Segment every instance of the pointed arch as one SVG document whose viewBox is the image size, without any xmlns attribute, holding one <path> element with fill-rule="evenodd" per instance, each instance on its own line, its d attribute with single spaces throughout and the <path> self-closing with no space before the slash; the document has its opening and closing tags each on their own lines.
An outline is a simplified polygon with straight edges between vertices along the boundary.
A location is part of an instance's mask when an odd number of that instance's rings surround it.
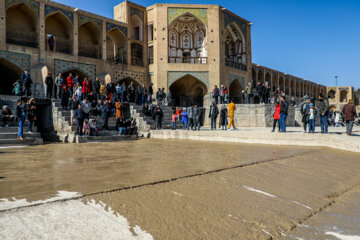
<svg viewBox="0 0 360 240">
<path fill-rule="evenodd" d="M 3 58 L 0 58 L 0 73 L 1 71 L 0 78 L 0 94 L 7 95 L 12 95 L 13 83 L 17 82 L 16 81 L 21 79 L 22 69 L 17 66 L 9 61 Z"/>
<path fill-rule="evenodd" d="M 136 14 L 135 14 L 130 17 L 131 35 L 131 39 L 134 40 L 143 41 L 143 20 Z"/>
<path fill-rule="evenodd" d="M 23 3 L 19 3 L 9 6 L 6 10 L 6 42 L 11 44 L 15 44 L 30 47 L 37 48 L 39 40 L 37 32 L 39 31 L 39 18 L 37 14 L 27 5 Z"/>
<path fill-rule="evenodd" d="M 238 79 L 236 79 L 230 84 L 229 89 L 229 96 L 234 102 L 235 103 L 240 104 L 238 103 L 242 103 L 241 100 L 241 94 L 243 90 L 243 87 Z"/>
<path fill-rule="evenodd" d="M 101 59 L 101 33 L 97 26 L 94 23 L 90 22 L 85 22 L 79 26 L 78 32 L 79 52 L 79 56 Z"/>
<path fill-rule="evenodd" d="M 122 31 L 121 31 L 117 28 L 113 28 L 113 29 L 107 32 L 107 59 L 112 59 L 119 63 L 125 64 L 127 61 L 127 41 L 126 37 Z"/>
</svg>

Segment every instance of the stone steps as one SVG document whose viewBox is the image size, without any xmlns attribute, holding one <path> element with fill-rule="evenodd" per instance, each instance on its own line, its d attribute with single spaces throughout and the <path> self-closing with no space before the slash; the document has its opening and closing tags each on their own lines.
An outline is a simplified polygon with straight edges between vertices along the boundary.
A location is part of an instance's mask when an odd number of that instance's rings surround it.
<svg viewBox="0 0 360 240">
<path fill-rule="evenodd" d="M 123 135 L 119 136 L 115 135 L 111 135 L 109 136 L 95 136 L 81 137 L 77 136 L 76 138 L 76 142 L 79 143 L 99 142 L 110 142 L 125 141 L 132 140 L 136 140 L 139 138 L 135 135 Z"/>
</svg>

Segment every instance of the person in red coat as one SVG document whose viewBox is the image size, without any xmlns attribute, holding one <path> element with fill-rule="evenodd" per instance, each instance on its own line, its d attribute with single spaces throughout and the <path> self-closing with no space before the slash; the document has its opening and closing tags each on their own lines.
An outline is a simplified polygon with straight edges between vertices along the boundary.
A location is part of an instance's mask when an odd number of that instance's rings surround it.
<svg viewBox="0 0 360 240">
<path fill-rule="evenodd" d="M 73 92 L 74 80 L 71 72 L 66 79 L 66 84 L 70 97 L 72 96 Z"/>
<path fill-rule="evenodd" d="M 273 119 L 274 119 L 273 123 L 273 127 L 272 132 L 274 132 L 276 127 L 276 122 L 278 125 L 278 131 L 280 131 L 280 124 L 279 126 L 280 114 L 281 106 L 276 100 L 275 105 Z"/>
<path fill-rule="evenodd" d="M 86 78 L 85 77 L 82 85 L 82 90 L 84 99 L 87 97 L 90 92 L 90 84 L 88 79 Z"/>
</svg>

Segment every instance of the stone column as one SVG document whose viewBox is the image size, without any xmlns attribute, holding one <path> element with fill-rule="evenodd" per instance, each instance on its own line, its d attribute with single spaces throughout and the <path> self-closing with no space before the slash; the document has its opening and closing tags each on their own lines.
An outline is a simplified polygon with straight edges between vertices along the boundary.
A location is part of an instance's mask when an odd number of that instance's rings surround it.
<svg viewBox="0 0 360 240">
<path fill-rule="evenodd" d="M 6 16 L 5 1 L 2 1 L 1 5 L 0 3 L 0 50 L 6 50 Z"/>
<path fill-rule="evenodd" d="M 102 50 L 102 59 L 105 60 L 107 59 L 107 40 L 106 42 L 107 37 L 106 26 L 106 21 L 103 21 L 102 24 L 102 38 L 101 42 Z"/>
<path fill-rule="evenodd" d="M 44 1 L 40 1 L 39 15 L 39 40 L 38 38 L 39 44 L 39 63 L 43 63 L 45 62 L 46 46 L 47 41 L 46 40 L 45 23 L 45 5 Z"/>
<path fill-rule="evenodd" d="M 74 13 L 73 31 L 73 49 L 74 61 L 77 62 L 78 62 L 79 45 L 78 44 L 78 13 L 76 10 Z"/>
</svg>

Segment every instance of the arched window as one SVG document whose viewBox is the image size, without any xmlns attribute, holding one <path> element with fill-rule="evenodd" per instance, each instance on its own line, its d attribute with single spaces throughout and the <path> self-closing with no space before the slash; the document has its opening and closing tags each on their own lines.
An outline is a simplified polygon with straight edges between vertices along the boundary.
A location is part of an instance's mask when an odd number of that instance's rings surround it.
<svg viewBox="0 0 360 240">
<path fill-rule="evenodd" d="M 342 90 L 340 93 L 340 102 L 347 102 L 347 91 L 346 90 Z"/>
<path fill-rule="evenodd" d="M 246 70 L 246 49 L 245 40 L 244 36 L 237 23 L 233 22 L 226 26 L 225 31 L 225 62 L 227 66 L 238 68 L 244 70 Z"/>
<path fill-rule="evenodd" d="M 328 98 L 332 100 L 334 100 L 336 95 L 336 94 L 335 90 L 330 90 L 328 93 Z"/>
<path fill-rule="evenodd" d="M 137 15 L 132 15 L 130 19 L 131 27 L 131 39 L 134 40 L 143 41 L 143 22 L 141 18 Z"/>
<path fill-rule="evenodd" d="M 140 44 L 136 43 L 132 43 L 131 46 L 131 64 L 134 65 L 139 66 L 143 66 L 143 46 Z"/>
</svg>

